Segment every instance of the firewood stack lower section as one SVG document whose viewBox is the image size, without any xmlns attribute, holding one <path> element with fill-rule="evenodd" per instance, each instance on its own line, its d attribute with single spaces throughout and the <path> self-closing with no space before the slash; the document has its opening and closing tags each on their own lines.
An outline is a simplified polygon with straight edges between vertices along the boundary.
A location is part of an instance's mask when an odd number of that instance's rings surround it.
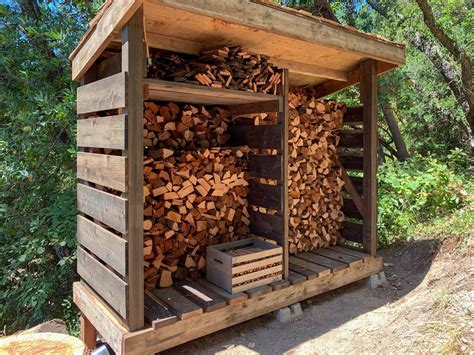
<svg viewBox="0 0 474 355">
<path fill-rule="evenodd" d="M 292 91 L 289 96 L 289 191 L 289 251 L 293 254 L 335 244 L 340 237 L 339 231 L 345 216 L 341 210 L 343 205 L 342 190 L 344 183 L 342 179 L 338 161 L 337 148 L 339 141 L 338 130 L 342 128 L 345 105 L 334 101 L 319 101 L 303 91 Z"/>
</svg>

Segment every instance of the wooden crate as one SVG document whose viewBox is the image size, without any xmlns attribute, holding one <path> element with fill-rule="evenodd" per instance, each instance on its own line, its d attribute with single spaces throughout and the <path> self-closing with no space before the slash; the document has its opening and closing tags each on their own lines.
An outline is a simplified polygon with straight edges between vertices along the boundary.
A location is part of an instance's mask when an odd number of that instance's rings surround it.
<svg viewBox="0 0 474 355">
<path fill-rule="evenodd" d="M 223 289 L 233 294 L 271 283 L 282 279 L 283 267 L 283 247 L 254 238 L 249 239 L 241 240 L 207 247 L 207 263 L 206 276 L 208 280 Z"/>
</svg>

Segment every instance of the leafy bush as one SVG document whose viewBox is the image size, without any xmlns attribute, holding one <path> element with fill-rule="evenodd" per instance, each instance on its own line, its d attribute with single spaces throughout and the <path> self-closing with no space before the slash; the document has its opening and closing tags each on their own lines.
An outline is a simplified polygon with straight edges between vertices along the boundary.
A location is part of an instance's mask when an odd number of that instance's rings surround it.
<svg viewBox="0 0 474 355">
<path fill-rule="evenodd" d="M 462 207 L 466 202 L 466 193 L 462 187 L 462 179 L 449 169 L 447 165 L 431 157 L 412 156 L 407 162 L 390 161 L 380 167 L 378 178 L 379 183 L 378 198 L 378 223 L 379 239 L 382 244 L 388 244 L 398 239 L 408 237 L 414 230 L 419 225 Z"/>
</svg>

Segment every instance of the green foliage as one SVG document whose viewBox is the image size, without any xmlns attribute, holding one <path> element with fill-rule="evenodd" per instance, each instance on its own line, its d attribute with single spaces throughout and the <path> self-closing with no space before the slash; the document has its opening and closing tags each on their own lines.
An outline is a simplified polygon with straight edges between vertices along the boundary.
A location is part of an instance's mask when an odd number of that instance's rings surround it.
<svg viewBox="0 0 474 355">
<path fill-rule="evenodd" d="M 35 19 L 23 13 L 19 5 L 13 2 L 0 6 L 1 23 L 0 34 L 2 53 L 0 60 L 1 85 L 0 96 L 0 258 L 0 326 L 6 328 L 7 333 L 56 317 L 68 320 L 70 328 L 74 330 L 78 312 L 71 307 L 71 284 L 77 277 L 75 271 L 75 217 L 76 213 L 75 192 L 75 92 L 76 84 L 71 81 L 68 56 L 84 31 L 85 26 L 97 5 L 78 0 L 73 6 L 69 1 L 40 2 L 40 12 Z"/>
<path fill-rule="evenodd" d="M 413 234 L 416 229 L 428 222 L 462 207 L 468 203 L 467 193 L 463 188 L 463 181 L 445 164 L 432 157 L 413 156 L 407 161 L 402 163 L 397 161 L 384 164 L 379 171 L 378 209 L 379 213 L 379 223 L 378 227 L 380 242 L 385 245 L 400 239 L 405 239 Z"/>
</svg>

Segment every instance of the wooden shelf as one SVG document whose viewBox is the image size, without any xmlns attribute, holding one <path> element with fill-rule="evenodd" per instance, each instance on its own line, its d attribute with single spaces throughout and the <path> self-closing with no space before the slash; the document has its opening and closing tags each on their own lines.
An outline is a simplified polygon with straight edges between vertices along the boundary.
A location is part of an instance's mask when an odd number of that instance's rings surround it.
<svg viewBox="0 0 474 355">
<path fill-rule="evenodd" d="M 221 105 L 235 105 L 268 103 L 275 103 L 276 111 L 280 111 L 282 106 L 282 97 L 280 96 L 258 93 L 248 92 L 230 89 L 214 88 L 191 84 L 167 81 L 156 79 L 144 79 L 145 91 L 145 99 L 164 101 L 184 102 L 198 104 Z"/>
</svg>

